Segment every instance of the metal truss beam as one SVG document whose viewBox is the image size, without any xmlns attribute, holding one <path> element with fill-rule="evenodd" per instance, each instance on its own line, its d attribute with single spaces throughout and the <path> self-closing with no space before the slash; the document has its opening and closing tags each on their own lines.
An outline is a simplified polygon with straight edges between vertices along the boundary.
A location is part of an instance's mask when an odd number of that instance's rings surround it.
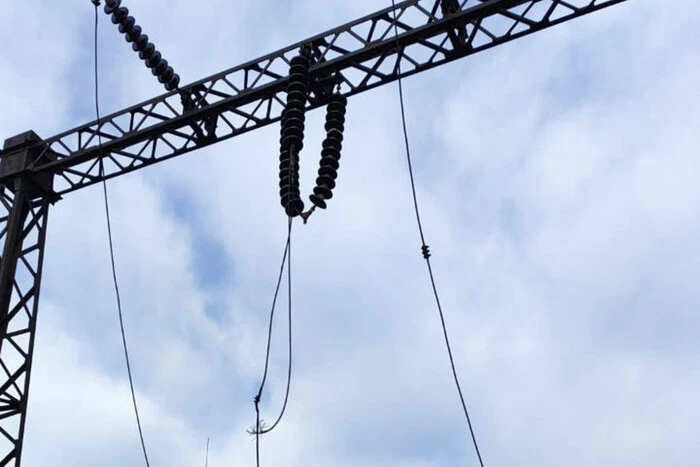
<svg viewBox="0 0 700 467">
<path fill-rule="evenodd" d="M 277 121 L 283 108 L 289 63 L 301 46 L 311 46 L 316 61 L 310 72 L 315 87 L 308 105 L 310 109 L 324 104 L 324 97 L 333 86 L 338 86 L 342 95 L 351 96 L 452 61 L 625 1 L 619 0 L 408 0 L 342 26 L 184 87 L 179 92 L 171 92 L 56 136 L 44 141 L 46 149 L 57 155 L 55 160 L 38 159 L 29 169 L 36 174 L 55 174 L 55 191 L 61 195 L 233 137 Z M 393 30 L 395 23 L 399 30 L 398 51 Z M 103 150 L 97 148 L 97 135 L 103 136 Z M 104 161 L 104 174 L 100 173 L 100 160 Z"/>
</svg>

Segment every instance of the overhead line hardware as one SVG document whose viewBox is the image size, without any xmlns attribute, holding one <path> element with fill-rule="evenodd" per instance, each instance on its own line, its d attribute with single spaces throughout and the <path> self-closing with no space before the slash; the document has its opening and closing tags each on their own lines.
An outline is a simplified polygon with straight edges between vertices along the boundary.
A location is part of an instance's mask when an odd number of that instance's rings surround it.
<svg viewBox="0 0 700 467">
<path fill-rule="evenodd" d="M 457 10 L 454 3 L 445 3 L 447 9 L 443 11 L 443 0 L 408 0 L 188 85 L 176 85 L 177 89 L 49 138 L 42 139 L 31 133 L 7 140 L 0 154 L 0 241 L 4 241 L 0 266 L 0 426 L 5 442 L 0 445 L 0 467 L 20 465 L 27 409 L 49 204 L 71 192 L 263 127 L 280 120 L 289 79 L 288 73 L 290 62 L 302 46 L 309 46 L 315 63 L 309 67 L 309 97 L 305 104 L 305 111 L 327 105 L 332 90 L 340 86 L 338 93 L 346 98 L 485 50 L 626 1 L 620 0 L 461 0 Z M 121 28 L 128 34 L 131 22 L 125 19 L 127 26 Z M 164 65 L 150 61 L 158 72 Z M 102 137 L 104 145 L 98 145 L 98 135 Z M 394 39 L 394 25 L 399 35 Z"/>
</svg>

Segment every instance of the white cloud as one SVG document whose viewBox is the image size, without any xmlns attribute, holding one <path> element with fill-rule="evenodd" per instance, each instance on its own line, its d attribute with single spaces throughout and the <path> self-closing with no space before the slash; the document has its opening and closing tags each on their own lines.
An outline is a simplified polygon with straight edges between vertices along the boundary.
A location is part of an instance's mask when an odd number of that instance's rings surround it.
<svg viewBox="0 0 700 467">
<path fill-rule="evenodd" d="M 407 107 L 422 214 L 459 370 L 487 465 L 692 465 L 698 454 L 691 423 L 700 413 L 695 397 L 700 385 L 696 362 L 700 296 L 692 280 L 700 271 L 698 250 L 697 135 L 698 40 L 691 34 L 696 3 L 682 1 L 683 17 L 650 1 L 636 0 L 406 80 Z M 294 372 L 289 409 L 279 428 L 263 439 L 263 465 L 476 465 L 455 393 L 415 229 L 393 85 L 351 99 L 337 197 L 294 232 Z M 211 465 L 253 465 L 254 443 L 244 430 L 255 422 L 252 401 L 262 369 L 268 310 L 282 249 L 285 221 L 276 193 L 278 127 L 269 127 L 110 183 L 117 263 L 138 394 L 153 465 L 191 465 L 203 461 L 205 438 L 212 436 Z M 52 210 L 24 466 L 140 463 L 112 291 L 100 187 L 69 196 Z M 133 13 L 187 82 L 384 6 L 386 2 L 356 2 L 330 9 L 322 2 L 283 5 L 202 1 L 135 4 Z M 7 136 L 32 126 L 44 137 L 91 118 L 91 5 L 75 2 L 64 10 L 12 5 L 9 38 L 23 34 L 54 38 L 47 46 L 20 45 L 1 58 L 15 74 L 0 74 L 4 86 L 17 88 L 0 128 Z M 102 14 L 102 97 L 107 112 L 161 91 Z M 270 421 L 284 397 L 285 328 L 276 325 L 271 373 L 261 412 Z M 200 232 L 206 233 L 229 268 L 214 284 L 202 285 L 197 267 Z M 302 157 L 304 192 L 314 178 L 323 115 L 316 111 L 307 122 L 307 145 Z M 185 220 L 177 211 L 173 191 L 189 199 Z M 286 314 L 283 299 L 277 313 L 282 322 Z"/>
</svg>

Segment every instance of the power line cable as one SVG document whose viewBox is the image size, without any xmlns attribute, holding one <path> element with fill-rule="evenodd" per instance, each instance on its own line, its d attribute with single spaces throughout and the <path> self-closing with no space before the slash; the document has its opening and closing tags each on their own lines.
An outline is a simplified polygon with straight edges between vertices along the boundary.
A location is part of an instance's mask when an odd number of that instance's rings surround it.
<svg viewBox="0 0 700 467">
<path fill-rule="evenodd" d="M 422 253 L 427 265 L 434 297 L 437 305 L 452 372 L 463 410 L 469 429 L 472 441 L 481 467 L 484 466 L 479 448 L 466 404 L 459 381 L 455 365 L 442 308 L 431 265 L 429 247 L 426 243 L 422 223 L 420 216 L 410 152 L 410 148 L 405 113 L 405 109 L 401 73 L 401 56 L 402 52 L 398 37 L 397 17 L 395 0 L 392 0 L 393 14 L 393 24 L 395 36 L 397 57 L 398 85 L 402 127 L 404 138 L 406 155 L 409 173 L 414 208 L 419 232 L 422 246 L 421 247 Z"/>
<path fill-rule="evenodd" d="M 256 415 L 256 424 L 254 429 L 248 433 L 255 435 L 256 447 L 256 466 L 260 467 L 259 441 L 260 435 L 268 433 L 274 429 L 280 422 L 286 410 L 290 391 L 292 367 L 292 294 L 291 257 L 291 243 L 292 217 L 288 217 L 288 221 L 287 236 L 281 264 L 270 312 L 267 341 L 265 362 L 263 375 L 259 389 L 254 399 Z M 259 405 L 266 382 L 269 366 L 273 323 L 277 300 L 286 264 L 287 270 L 288 314 L 288 360 L 287 377 L 285 393 L 283 404 L 279 414 L 275 421 L 270 427 L 266 428 L 261 427 Z"/>
<path fill-rule="evenodd" d="M 103 186 L 104 202 L 107 225 L 110 257 L 112 275 L 116 298 L 121 335 L 131 395 L 134 409 L 141 446 L 146 466 L 150 467 L 147 451 L 144 439 L 134 387 L 129 355 L 124 325 L 122 309 L 119 289 L 116 271 L 109 204 L 106 180 L 103 178 Z M 95 108 L 98 127 L 97 135 L 100 161 L 100 176 L 104 177 L 104 168 L 102 154 L 102 141 L 99 129 L 100 122 L 99 95 L 98 50 L 98 8 L 100 4 L 100 0 L 91 0 L 95 8 L 94 43 L 94 77 L 95 99 Z"/>
</svg>

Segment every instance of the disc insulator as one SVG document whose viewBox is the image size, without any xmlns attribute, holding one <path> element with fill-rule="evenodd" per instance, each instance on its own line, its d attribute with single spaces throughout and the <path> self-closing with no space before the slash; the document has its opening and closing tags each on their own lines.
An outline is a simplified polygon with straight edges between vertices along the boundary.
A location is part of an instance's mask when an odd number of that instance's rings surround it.
<svg viewBox="0 0 700 467">
<path fill-rule="evenodd" d="M 180 79 L 179 75 L 178 74 L 174 74 L 173 78 L 165 85 L 166 89 L 166 90 L 171 91 L 177 89 L 179 85 Z"/>
<path fill-rule="evenodd" d="M 156 51 L 155 46 L 153 43 L 149 42 L 139 51 L 139 58 L 143 60 L 147 60 L 151 58 L 152 56 Z"/>
<path fill-rule="evenodd" d="M 337 178 L 337 170 L 332 168 L 333 167 L 327 167 L 321 166 L 318 171 L 319 176 L 329 177 L 334 180 Z"/>
<path fill-rule="evenodd" d="M 333 195 L 331 190 L 323 186 L 316 186 L 313 191 L 315 195 L 316 195 L 326 200 L 330 199 L 334 196 Z"/>
<path fill-rule="evenodd" d="M 161 59 L 152 69 L 152 73 L 156 76 L 162 75 L 167 70 L 168 66 L 168 61 L 165 59 Z"/>
<path fill-rule="evenodd" d="M 127 16 L 124 20 L 119 23 L 118 29 L 120 33 L 130 33 L 133 29 L 135 26 L 135 20 L 133 16 Z"/>
<path fill-rule="evenodd" d="M 334 179 L 325 175 L 324 175 L 317 177 L 316 182 L 318 186 L 324 186 L 331 190 L 335 188 L 336 184 Z"/>
<path fill-rule="evenodd" d="M 317 207 L 321 209 L 326 209 L 327 205 L 324 199 L 319 196 L 315 194 L 313 194 L 309 196 L 310 201 Z"/>
<path fill-rule="evenodd" d="M 118 24 L 122 22 L 129 16 L 129 12 L 128 8 L 124 7 L 120 7 L 113 10 L 111 20 L 114 25 Z"/>
<path fill-rule="evenodd" d="M 148 43 L 149 39 L 148 35 L 146 34 L 141 34 L 136 38 L 135 38 L 133 43 L 132 46 L 132 50 L 135 52 L 139 52 L 145 48 Z"/>
<path fill-rule="evenodd" d="M 142 28 L 136 24 L 130 32 L 125 33 L 125 40 L 130 43 L 134 43 L 138 41 L 142 36 Z M 133 44 L 132 47 L 133 49 Z"/>
<path fill-rule="evenodd" d="M 339 167 L 339 157 L 334 157 L 326 155 L 327 156 L 322 157 L 320 161 L 320 166 L 326 168 L 331 168 L 337 171 Z"/>
<path fill-rule="evenodd" d="M 150 57 L 146 59 L 145 63 L 148 68 L 155 68 L 159 64 L 162 59 L 161 53 L 158 51 L 156 49 Z"/>
<path fill-rule="evenodd" d="M 104 12 L 107 14 L 112 14 L 114 10 L 120 6 L 121 4 L 121 0 L 107 0 L 105 5 L 104 8 Z"/>
</svg>

